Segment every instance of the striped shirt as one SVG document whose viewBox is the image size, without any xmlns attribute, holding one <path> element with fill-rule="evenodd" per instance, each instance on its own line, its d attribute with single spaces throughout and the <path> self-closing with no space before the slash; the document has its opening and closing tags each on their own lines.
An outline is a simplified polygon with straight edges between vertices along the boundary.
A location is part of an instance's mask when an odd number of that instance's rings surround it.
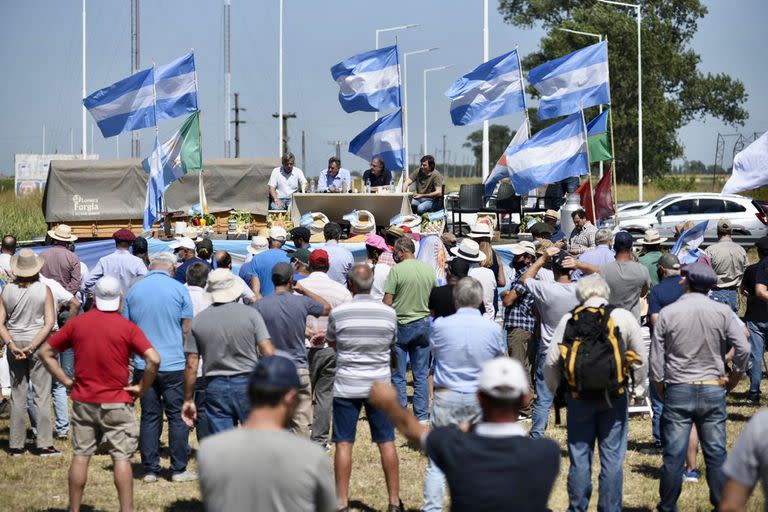
<svg viewBox="0 0 768 512">
<path fill-rule="evenodd" d="M 352 300 L 352 296 L 346 287 L 331 279 L 329 275 L 324 272 L 317 271 L 311 273 L 305 278 L 301 280 L 302 287 L 320 296 L 328 302 L 332 309 L 342 304 Z M 306 344 L 307 348 L 323 348 L 327 347 L 324 335 L 327 327 L 328 317 L 315 317 L 307 316 L 306 331 L 307 335 Z"/>
<path fill-rule="evenodd" d="M 337 355 L 336 366 L 336 374 L 333 393 L 334 397 L 353 398 L 366 398 L 374 381 L 390 379 L 390 349 L 396 340 L 397 330 L 397 319 L 395 310 L 366 294 L 355 295 L 351 302 L 339 306 L 333 309 L 328 319 L 326 338 L 329 342 L 335 342 Z"/>
</svg>

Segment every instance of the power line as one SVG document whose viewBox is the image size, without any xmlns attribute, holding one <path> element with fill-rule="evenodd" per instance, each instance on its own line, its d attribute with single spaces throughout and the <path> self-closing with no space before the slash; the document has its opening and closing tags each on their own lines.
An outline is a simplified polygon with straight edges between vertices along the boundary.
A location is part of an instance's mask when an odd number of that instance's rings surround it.
<svg viewBox="0 0 768 512">
<path fill-rule="evenodd" d="M 244 107 L 239 107 L 239 93 L 234 93 L 234 108 L 232 109 L 235 113 L 235 120 L 230 122 L 235 125 L 235 159 L 240 157 L 240 124 L 246 124 L 246 121 L 240 119 L 240 111 L 247 111 Z"/>
</svg>

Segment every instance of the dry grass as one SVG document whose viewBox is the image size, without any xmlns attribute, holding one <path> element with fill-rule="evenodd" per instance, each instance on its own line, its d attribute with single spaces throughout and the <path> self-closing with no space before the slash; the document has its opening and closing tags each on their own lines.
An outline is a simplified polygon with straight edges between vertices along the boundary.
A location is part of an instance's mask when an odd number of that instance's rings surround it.
<svg viewBox="0 0 768 512">
<path fill-rule="evenodd" d="M 0 452 L 0 511 L 65 510 L 67 505 L 67 469 L 71 453 L 68 441 L 56 441 L 56 445 L 65 455 L 57 458 L 39 458 L 28 454 L 18 458 L 10 458 L 5 451 Z M 624 465 L 624 506 L 626 510 L 652 510 L 658 498 L 658 481 L 661 463 L 661 456 L 641 454 L 639 450 L 652 444 L 650 418 L 634 415 L 630 420 L 629 447 Z M 386 508 L 387 498 L 376 446 L 372 444 L 366 422 L 361 418 L 358 430 L 358 441 L 354 447 L 352 480 L 350 498 L 355 510 L 380 510 Z M 134 458 L 135 476 L 135 502 L 138 510 L 200 510 L 200 495 L 196 483 L 171 483 L 167 477 L 154 484 L 145 484 L 140 480 L 141 472 L 138 454 Z M 112 484 L 111 461 L 107 454 L 92 458 L 84 502 L 91 510 L 115 510 L 117 505 L 116 493 Z M 417 510 L 421 503 L 421 489 L 426 463 L 424 457 L 406 446 L 402 438 L 398 438 L 401 478 L 401 497 L 409 510 Z M 756 409 L 744 404 L 747 382 L 743 382 L 729 398 L 727 432 L 729 449 Z M 567 509 L 566 480 L 568 465 L 565 441 L 566 427 L 550 425 L 547 433 L 562 446 L 561 471 L 550 500 L 551 509 L 557 511 Z M 707 483 L 703 477 L 699 483 L 685 483 L 679 502 L 680 508 L 686 511 L 709 510 Z M 599 458 L 596 454 L 594 463 L 592 508 L 596 507 Z M 763 502 L 762 492 L 757 488 L 747 510 L 761 510 Z M 7 448 L 8 422 L 3 420 L 0 424 L 0 443 Z M 169 464 L 167 453 L 163 453 L 162 465 L 167 468 Z M 699 468 L 704 471 L 703 457 L 699 454 Z M 510 485 L 525 485 L 525 482 L 510 482 Z M 193 458 L 189 468 L 196 468 Z M 191 435 L 192 447 L 197 443 Z"/>
<path fill-rule="evenodd" d="M 0 180 L 0 236 L 7 234 L 14 234 L 18 240 L 29 240 L 34 237 L 45 235 L 47 228 L 42 212 L 42 193 L 37 193 L 17 198 L 15 195 L 14 180 Z"/>
</svg>

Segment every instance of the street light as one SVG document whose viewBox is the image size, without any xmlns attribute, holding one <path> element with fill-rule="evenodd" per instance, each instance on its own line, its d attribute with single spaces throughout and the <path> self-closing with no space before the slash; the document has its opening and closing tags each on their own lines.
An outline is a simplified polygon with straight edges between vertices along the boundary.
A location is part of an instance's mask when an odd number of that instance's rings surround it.
<svg viewBox="0 0 768 512">
<path fill-rule="evenodd" d="M 409 150 L 408 137 L 408 120 L 407 97 L 407 59 L 409 55 L 421 54 L 431 52 L 439 49 L 437 46 L 432 48 L 424 49 L 403 53 L 403 72 L 402 77 L 403 99 L 402 113 L 403 121 L 403 132 L 405 151 L 404 166 L 407 176 L 409 155 L 408 150 Z"/>
<path fill-rule="evenodd" d="M 628 7 L 636 10 L 637 32 L 637 57 L 638 79 L 638 187 L 639 201 L 643 201 L 643 125 L 642 102 L 642 75 L 641 52 L 641 6 L 637 4 L 633 4 L 608 0 L 598 0 L 599 2 L 624 7 Z"/>
<path fill-rule="evenodd" d="M 556 30 L 573 34 L 597 38 L 598 42 L 602 42 L 603 38 L 603 34 L 598 34 L 587 32 L 574 30 L 566 28 L 556 27 Z M 604 174 L 603 163 L 602 159 L 599 163 L 599 178 L 602 179 Z M 602 103 L 599 106 L 599 111 L 602 115 L 603 110 Z"/>
<path fill-rule="evenodd" d="M 412 28 L 419 27 L 421 24 L 407 24 L 399 26 L 380 29 L 375 29 L 375 47 L 378 51 L 380 44 L 380 34 L 384 32 L 388 32 L 404 30 Z M 374 120 L 378 120 L 378 112 L 374 112 Z"/>
<path fill-rule="evenodd" d="M 423 130 L 424 151 L 428 152 L 428 141 L 427 118 L 427 73 L 435 71 L 444 70 L 453 67 L 453 64 L 425 69 L 423 72 Z"/>
</svg>

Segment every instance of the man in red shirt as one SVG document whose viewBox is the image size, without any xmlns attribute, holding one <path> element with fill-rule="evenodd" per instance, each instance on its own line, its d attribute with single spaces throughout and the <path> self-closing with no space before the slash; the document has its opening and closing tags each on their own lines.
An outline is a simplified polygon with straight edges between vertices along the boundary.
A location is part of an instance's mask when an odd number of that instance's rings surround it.
<svg viewBox="0 0 768 512">
<path fill-rule="evenodd" d="M 121 304 L 120 284 L 114 277 L 104 276 L 97 282 L 94 290 L 96 308 L 71 320 L 40 348 L 39 355 L 49 372 L 71 391 L 73 435 L 72 439 L 74 456 L 69 471 L 69 488 L 70 510 L 79 511 L 87 476 L 88 464 L 102 437 L 109 443 L 114 465 L 115 479 L 121 511 L 133 511 L 133 476 L 130 461 L 138 446 L 139 429 L 135 419 L 133 401 L 145 393 L 155 379 L 161 358 L 138 326 L 121 316 L 119 312 Z M 130 387 L 128 361 L 135 353 L 147 361 L 141 382 Z M 56 354 L 70 348 L 75 352 L 74 380 L 69 378 L 59 365 Z"/>
</svg>

